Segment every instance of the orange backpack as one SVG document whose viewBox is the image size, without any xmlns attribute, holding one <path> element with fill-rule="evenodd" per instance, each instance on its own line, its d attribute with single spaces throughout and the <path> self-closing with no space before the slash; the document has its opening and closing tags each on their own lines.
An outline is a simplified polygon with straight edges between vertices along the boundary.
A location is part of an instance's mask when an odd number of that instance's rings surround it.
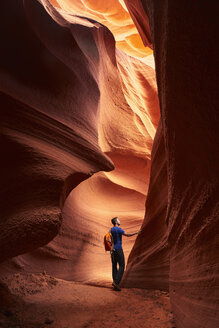
<svg viewBox="0 0 219 328">
<path fill-rule="evenodd" d="M 108 232 L 104 237 L 104 241 L 105 251 L 111 251 L 113 246 L 113 240 L 111 232 Z"/>
</svg>

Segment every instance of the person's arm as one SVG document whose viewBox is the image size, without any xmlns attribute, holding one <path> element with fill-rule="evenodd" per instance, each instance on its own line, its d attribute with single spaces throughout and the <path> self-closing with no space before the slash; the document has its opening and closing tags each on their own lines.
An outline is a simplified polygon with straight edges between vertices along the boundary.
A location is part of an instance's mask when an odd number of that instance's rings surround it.
<svg viewBox="0 0 219 328">
<path fill-rule="evenodd" d="M 139 234 L 140 234 L 141 230 L 138 231 L 133 233 L 125 233 L 122 235 L 129 237 Z"/>
</svg>

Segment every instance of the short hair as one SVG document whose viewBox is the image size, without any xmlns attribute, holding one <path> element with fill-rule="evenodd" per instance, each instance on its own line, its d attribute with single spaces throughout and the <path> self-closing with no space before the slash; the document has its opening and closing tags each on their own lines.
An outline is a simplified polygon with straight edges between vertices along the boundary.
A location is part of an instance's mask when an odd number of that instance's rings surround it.
<svg viewBox="0 0 219 328">
<path fill-rule="evenodd" d="M 117 222 L 118 217 L 114 217 L 114 219 L 113 217 L 111 221 L 114 226 L 116 225 L 116 220 Z"/>
</svg>

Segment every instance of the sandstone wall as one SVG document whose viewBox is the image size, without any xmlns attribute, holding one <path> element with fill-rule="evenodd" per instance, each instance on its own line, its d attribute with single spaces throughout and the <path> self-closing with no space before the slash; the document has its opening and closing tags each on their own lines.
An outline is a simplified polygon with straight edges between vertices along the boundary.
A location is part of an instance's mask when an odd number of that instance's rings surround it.
<svg viewBox="0 0 219 328">
<path fill-rule="evenodd" d="M 9 86 L 14 106 L 7 105 L 7 121 L 2 121 L 2 135 L 6 135 L 5 125 L 10 123 L 7 137 L 11 139 L 14 134 L 14 139 L 24 151 L 18 149 L 16 155 L 20 156 L 20 166 L 15 156 L 11 162 L 9 154 L 13 153 L 12 147 L 3 144 L 4 153 L 7 163 L 3 165 L 6 179 L 14 172 L 11 182 L 2 192 L 17 202 L 17 207 L 6 201 L 4 205 L 6 222 L 2 218 L 2 230 L 6 239 L 3 259 L 15 257 L 1 264 L 0 275 L 15 271 L 46 272 L 56 277 L 88 283 L 102 283 L 111 280 L 111 261 L 103 246 L 103 236 L 110 229 L 112 216 L 119 216 L 124 229 L 129 232 L 140 228 L 145 213 L 145 200 L 148 188 L 152 145 L 159 119 L 159 108 L 155 75 L 152 57 L 145 62 L 129 56 L 121 50 L 115 49 L 115 40 L 109 29 L 94 19 L 104 19 L 102 14 L 86 18 L 78 17 L 71 7 L 71 14 L 62 8 L 54 7 L 46 0 L 41 4 L 36 1 L 15 2 L 4 5 L 5 13 L 11 13 L 12 18 L 17 21 L 17 34 L 11 29 L 10 40 L 13 50 L 19 54 L 20 62 L 13 67 L 10 55 L 11 48 L 6 41 L 5 48 L 8 58 L 8 64 L 3 61 L 5 74 L 2 78 L 2 87 L 7 94 Z M 59 205 L 62 210 L 62 225 L 59 230 L 60 220 L 53 232 L 49 214 L 55 212 L 60 215 Z M 136 238 L 124 239 L 124 250 L 126 259 Z M 120 19 L 118 10 L 109 26 L 114 32 Z M 20 177 L 20 184 L 26 187 L 27 173 L 29 183 L 25 194 L 20 186 L 16 189 Z M 132 40 L 134 23 L 126 33 Z M 26 74 L 28 79 L 23 82 L 21 74 Z M 8 243 L 11 243 L 12 250 L 9 254 Z M 80 10 L 80 1 L 74 5 Z M 15 74 L 19 68 L 19 75 L 17 80 Z M 15 99 L 21 99 L 22 107 Z M 13 211 L 8 219 L 9 208 Z M 15 230 L 9 235 L 8 228 Z M 42 227 L 37 229 L 39 219 Z M 28 210 L 23 211 L 27 202 Z M 41 208 L 34 203 L 42 203 Z M 16 236 L 17 226 L 20 230 Z M 27 156 L 28 165 L 24 162 Z M 131 18 L 125 22 L 124 28 Z M 17 214 L 19 206 L 21 214 Z"/>
<path fill-rule="evenodd" d="M 168 192 L 166 221 L 168 228 L 168 243 L 170 255 L 170 273 L 169 280 L 171 300 L 177 327 L 218 327 L 217 298 L 216 282 L 218 278 L 218 258 L 217 254 L 218 240 L 218 220 L 219 216 L 218 189 L 219 168 L 218 163 L 218 116 L 217 110 L 218 106 L 216 62 L 217 58 L 216 46 L 218 21 L 216 16 L 217 6 L 215 2 L 208 3 L 204 1 L 196 2 L 166 0 L 162 1 L 143 0 L 141 3 L 149 19 L 155 58 L 156 71 L 167 162 L 167 182 Z M 138 24 L 143 26 L 142 13 L 138 9 L 139 1 L 126 1 L 127 5 L 133 13 Z M 131 270 L 134 259 L 130 258 L 129 268 Z M 133 268 L 141 266 L 139 261 Z M 140 241 L 136 240 L 136 248 Z M 127 276 L 135 273 L 127 272 Z M 149 277 L 145 275 L 145 282 Z"/>
</svg>

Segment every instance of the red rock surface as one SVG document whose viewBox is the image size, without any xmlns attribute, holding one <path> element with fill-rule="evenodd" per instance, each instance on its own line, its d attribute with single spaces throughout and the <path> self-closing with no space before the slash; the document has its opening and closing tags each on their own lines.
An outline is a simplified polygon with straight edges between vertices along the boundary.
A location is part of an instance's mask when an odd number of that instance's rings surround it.
<svg viewBox="0 0 219 328">
<path fill-rule="evenodd" d="M 170 295 L 177 327 L 191 328 L 218 327 L 219 325 L 216 283 L 218 276 L 218 224 L 219 212 L 218 193 L 219 189 L 218 178 L 219 174 L 218 165 L 218 133 L 216 125 L 218 121 L 216 110 L 218 106 L 217 76 L 215 64 L 217 60 L 216 48 L 217 6 L 215 2 L 208 4 L 204 2 L 194 3 L 184 1 L 178 2 L 170 0 L 159 2 L 160 1 L 143 0 L 142 4 L 148 17 L 151 27 L 162 120 L 167 162 L 167 184 L 168 190 L 166 222 L 170 257 L 170 274 L 169 279 Z M 152 260 L 155 256 L 152 249 L 154 243 L 152 237 L 148 250 L 144 252 L 144 257 L 140 253 L 141 241 L 139 236 L 132 252 L 126 277 L 139 278 L 142 265 L 145 260 L 145 269 L 141 271 L 144 276 L 140 278 L 148 285 L 149 274 L 145 274 L 155 263 L 148 264 L 148 253 L 152 251 Z M 165 188 L 161 188 L 160 192 L 150 204 L 148 199 L 147 207 L 151 210 L 154 203 L 160 204 L 160 197 L 165 197 L 164 192 Z M 132 13 L 139 25 L 144 25 L 141 11 L 136 10 Z M 157 187 L 152 172 L 149 194 Z M 131 9 L 140 2 L 126 0 L 127 6 Z M 150 214 L 146 214 L 145 223 L 150 219 Z M 163 261 L 163 256 L 160 257 L 160 266 Z M 147 233 L 145 228 L 144 235 L 146 239 Z"/>
<path fill-rule="evenodd" d="M 1 164 L 1 226 L 0 230 L 1 250 L 1 261 L 5 259 L 33 249 L 48 243 L 58 232 L 61 223 L 60 214 L 60 208 L 69 192 L 79 183 L 89 177 L 91 173 L 101 170 L 111 170 L 113 166 L 112 162 L 105 156 L 99 147 L 98 142 L 97 120 L 100 92 L 95 78 L 87 67 L 88 63 L 86 57 L 72 36 L 71 30 L 60 26 L 51 18 L 37 1 L 28 1 L 23 4 L 19 1 L 9 1 L 1 4 L 1 20 L 2 48 L 1 55 L 1 145 L 3 150 Z M 8 13 L 18 26 L 8 24 L 7 18 Z M 93 52 L 97 51 L 97 46 L 93 43 Z M 7 37 L 3 34 L 7 25 Z"/>
<path fill-rule="evenodd" d="M 39 2 L 32 0 L 1 2 L 0 19 L 1 46 L 0 61 L 1 144 L 3 151 L 1 163 L 1 190 L 0 261 L 25 253 L 3 263 L 0 270 L 1 275 L 16 271 L 40 272 L 44 270 L 53 276 L 94 284 L 110 281 L 110 258 L 103 251 L 102 239 L 110 224 L 111 216 L 118 215 L 121 219 L 123 228 L 128 232 L 138 229 L 141 225 L 145 210 L 145 200 L 148 192 L 145 217 L 141 233 L 131 251 L 134 239 L 123 240 L 126 258 L 131 250 L 126 273 L 123 280 L 123 286 L 170 290 L 170 296 L 177 327 L 190 328 L 218 327 L 216 284 L 218 273 L 216 257 L 218 218 L 218 141 L 216 108 L 217 88 L 215 68 L 216 59 L 216 8 L 214 4 L 177 2 L 172 0 L 159 1 L 145 0 L 125 1 L 136 27 L 134 25 L 122 0 L 106 2 L 93 0 L 85 1 L 61 0 L 51 1 L 55 7 L 46 0 Z M 152 43 L 154 49 L 161 117 L 153 148 L 151 165 L 151 150 L 159 119 L 159 109 L 154 68 L 151 54 Z M 137 30 L 140 34 L 146 48 L 144 48 Z M 143 58 L 129 57 L 126 53 Z M 8 23 L 8 16 L 13 25 Z"/>
<path fill-rule="evenodd" d="M 169 259 L 168 236 L 168 230 L 166 222 L 167 198 L 167 167 L 162 125 L 160 124 L 157 130 L 156 136 L 154 140 L 153 148 L 151 156 L 152 166 L 151 165 L 150 182 L 146 204 L 146 212 L 143 224 L 141 228 L 142 232 L 137 239 L 129 257 L 129 261 L 127 267 L 123 280 L 124 286 L 152 289 L 156 289 L 169 290 Z"/>
<path fill-rule="evenodd" d="M 14 248 L 10 254 L 5 252 L 5 258 L 28 252 L 45 244 L 51 239 L 50 232 L 53 228 L 44 226 L 43 219 L 49 209 L 59 211 L 58 204 L 62 206 L 71 189 L 74 189 L 66 202 L 62 212 L 63 220 L 61 229 L 57 237 L 48 245 L 33 252 L 17 257 L 3 265 L 1 271 L 6 272 L 21 270 L 33 272 L 41 272 L 45 270 L 50 274 L 64 279 L 95 283 L 102 281 L 111 280 L 111 262 L 109 256 L 103 251 L 103 236 L 111 225 L 111 216 L 119 215 L 124 229 L 129 232 L 140 228 L 145 210 L 145 201 L 149 180 L 151 149 L 159 118 L 159 109 L 153 61 L 150 57 L 140 60 L 129 56 L 121 50 L 115 50 L 115 41 L 109 30 L 102 25 L 87 18 L 81 18 L 54 7 L 47 1 L 42 2 L 48 12 L 36 1 L 26 1 L 23 9 L 20 3 L 13 16 L 21 15 L 26 24 L 25 29 L 18 32 L 24 37 L 27 30 L 31 35 L 30 58 L 34 57 L 32 49 L 39 52 L 38 72 L 49 63 L 45 60 L 48 52 L 50 72 L 48 76 L 48 90 L 43 84 L 39 90 L 33 86 L 31 95 L 30 89 L 19 82 L 18 87 L 14 78 L 10 76 L 11 90 L 16 94 L 20 88 L 19 96 L 25 101 L 29 99 L 37 109 L 36 116 L 42 113 L 54 119 L 59 128 L 57 137 L 56 128 L 49 130 L 46 123 L 39 127 L 45 134 L 43 141 L 41 135 L 36 133 L 35 137 L 38 148 L 32 145 L 31 140 L 33 123 L 24 126 L 25 144 L 31 146 L 29 164 L 30 177 L 28 193 L 31 195 L 29 211 L 25 213 L 28 219 L 34 211 L 38 215 L 39 206 L 35 210 L 33 198 L 37 195 L 30 189 L 36 175 L 45 179 L 46 190 L 43 194 L 43 186 L 39 182 L 36 186 L 39 202 L 42 195 L 44 203 L 42 219 L 42 231 L 37 232 L 38 217 L 32 221 L 35 238 L 30 235 L 29 245 L 22 237 L 26 218 L 24 214 L 20 230 L 19 242 L 22 248 Z M 49 194 L 49 185 L 46 176 L 55 179 L 61 176 L 59 185 L 50 187 L 57 198 L 51 205 L 52 200 Z M 136 238 L 124 239 L 125 256 L 127 257 Z M 31 155 L 40 156 L 37 152 L 44 154 L 44 160 L 39 159 L 39 166 L 35 172 Z M 27 62 L 22 61 L 22 71 L 26 71 Z M 21 128 L 15 119 L 13 130 Z M 107 173 L 112 167 L 113 162 L 116 170 Z M 42 50 L 32 46 L 41 44 Z M 65 164 L 69 170 L 64 176 Z M 16 174 L 13 181 L 13 186 L 17 183 Z M 21 189 L 20 197 L 26 199 Z M 13 233 L 8 240 L 15 240 Z M 35 78 L 31 70 L 29 78 Z M 26 178 L 20 173 L 24 184 Z M 91 176 L 95 171 L 104 171 Z M 54 161 L 50 169 L 51 156 Z M 9 148 L 4 151 L 8 157 Z M 38 84 L 45 80 L 39 78 Z M 59 232 L 57 228 L 52 237 Z M 13 217 L 19 223 L 19 217 Z M 83 179 L 85 181 L 75 188 Z M 4 204 L 7 211 L 9 205 Z M 26 57 L 25 46 L 23 52 Z M 50 85 L 51 74 L 53 78 Z M 8 197 L 13 195 L 8 192 Z M 9 246 L 6 242 L 5 249 Z M 66 134 L 69 138 L 66 142 Z M 62 126 L 58 125 L 61 120 Z M 55 167 L 57 161 L 59 166 Z"/>
<path fill-rule="evenodd" d="M 78 16 L 87 17 L 99 22 L 105 26 L 111 31 L 115 38 L 116 43 L 116 47 L 130 55 L 140 57 L 144 57 L 150 54 L 152 54 L 152 50 L 148 47 L 145 46 L 150 44 L 148 43 L 144 45 L 141 38 L 135 25 L 125 5 L 124 0 L 109 0 L 106 2 L 99 0 L 49 0 L 55 7 L 60 8 L 66 11 L 67 15 L 74 15 Z"/>
</svg>

